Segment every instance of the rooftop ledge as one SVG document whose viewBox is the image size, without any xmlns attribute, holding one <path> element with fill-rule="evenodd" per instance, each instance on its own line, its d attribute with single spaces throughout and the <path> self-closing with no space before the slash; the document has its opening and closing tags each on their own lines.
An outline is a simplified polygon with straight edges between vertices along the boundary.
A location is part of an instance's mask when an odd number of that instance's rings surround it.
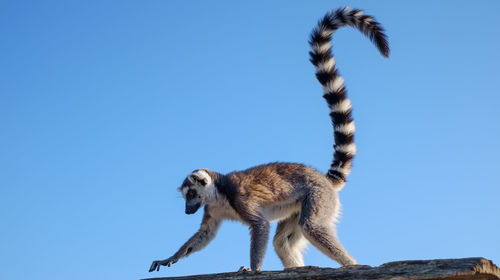
<svg viewBox="0 0 500 280">
<path fill-rule="evenodd" d="M 397 280 L 407 279 L 411 280 L 416 279 L 454 279 L 467 280 L 472 279 L 489 280 L 496 279 L 500 280 L 500 269 L 490 260 L 478 257 L 475 258 L 424 260 L 398 261 L 386 263 L 376 267 L 361 265 L 350 266 L 339 268 L 323 268 L 310 266 L 286 269 L 281 271 L 261 271 L 260 273 L 248 272 L 233 272 L 210 274 L 175 277 L 148 278 L 143 280 L 195 280 L 227 279 L 235 280 L 250 279 L 254 280 L 269 279 L 294 279 L 299 280 L 336 279 L 399 279 Z"/>
</svg>

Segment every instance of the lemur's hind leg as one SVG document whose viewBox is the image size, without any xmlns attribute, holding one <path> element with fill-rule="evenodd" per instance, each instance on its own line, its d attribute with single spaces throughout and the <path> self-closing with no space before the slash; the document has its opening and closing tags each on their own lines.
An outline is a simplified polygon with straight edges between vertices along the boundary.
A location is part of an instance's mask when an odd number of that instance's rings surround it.
<svg viewBox="0 0 500 280">
<path fill-rule="evenodd" d="M 305 237 L 318 249 L 332 259 L 336 261 L 343 266 L 357 264 L 356 260 L 346 251 L 336 236 L 336 232 L 334 227 L 334 223 L 339 206 L 340 207 L 336 191 L 332 192 L 321 190 L 321 188 L 315 188 L 303 203 L 299 224 Z"/>
<path fill-rule="evenodd" d="M 299 213 L 296 213 L 286 219 L 279 222 L 276 231 L 273 242 L 275 250 L 282 262 L 285 268 L 304 266 L 302 251 L 306 245 L 307 241 L 303 235 L 300 227 L 298 223 L 299 221 Z"/>
</svg>

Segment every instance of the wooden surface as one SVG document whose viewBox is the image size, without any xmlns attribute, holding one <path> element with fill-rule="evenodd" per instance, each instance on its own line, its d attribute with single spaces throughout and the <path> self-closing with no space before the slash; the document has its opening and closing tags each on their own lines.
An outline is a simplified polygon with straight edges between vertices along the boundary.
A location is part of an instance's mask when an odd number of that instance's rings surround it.
<svg viewBox="0 0 500 280">
<path fill-rule="evenodd" d="M 458 279 L 462 280 L 471 279 L 479 279 L 483 280 L 500 279 L 500 271 L 498 267 L 489 260 L 482 258 L 465 258 L 463 259 L 418 260 L 412 261 L 400 261 L 387 263 L 377 267 L 373 267 L 361 265 L 338 268 L 339 269 L 312 267 L 305 267 L 289 269 L 282 271 L 263 271 L 259 273 L 247 272 L 233 272 L 176 277 L 146 278 L 149 280 L 183 280 L 194 279 L 198 280 L 225 279 L 239 280 L 244 279 L 298 279 L 302 280 L 333 279 L 396 279 L 400 280 L 405 279 Z M 168 268 L 162 268 L 160 273 L 168 275 Z"/>
</svg>

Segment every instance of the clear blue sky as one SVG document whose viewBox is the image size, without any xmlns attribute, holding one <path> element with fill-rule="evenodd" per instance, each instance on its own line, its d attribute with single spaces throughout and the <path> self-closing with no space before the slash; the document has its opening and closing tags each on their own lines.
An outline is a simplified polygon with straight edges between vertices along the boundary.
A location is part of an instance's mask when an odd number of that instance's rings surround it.
<svg viewBox="0 0 500 280">
<path fill-rule="evenodd" d="M 308 35 L 318 19 L 331 9 L 348 4 L 375 16 L 386 28 L 392 50 L 390 59 L 383 59 L 365 36 L 350 28 L 341 29 L 334 37 L 334 54 L 353 102 L 357 131 L 358 154 L 350 180 L 341 194 L 344 213 L 337 228 L 342 243 L 361 264 L 377 265 L 394 260 L 483 256 L 500 263 L 500 93 L 500 30 L 498 20 L 500 1 L 459 1 L 210 1 L 1 1 L 0 6 L 0 243 L 0 279 L 127 279 L 231 271 L 249 263 L 249 237 L 247 227 L 231 222 L 224 223 L 216 239 L 206 249 L 155 273 L 146 272 L 153 260 L 169 257 L 198 229 L 202 214 L 185 216 L 182 197 L 176 190 L 186 175 L 195 168 L 206 167 L 223 173 L 273 161 L 303 162 L 326 172 L 332 157 L 332 129 L 321 90 L 308 59 Z M 310 246 L 304 258 L 307 265 L 339 266 Z M 282 268 L 270 242 L 262 269 L 275 270 Z"/>
</svg>

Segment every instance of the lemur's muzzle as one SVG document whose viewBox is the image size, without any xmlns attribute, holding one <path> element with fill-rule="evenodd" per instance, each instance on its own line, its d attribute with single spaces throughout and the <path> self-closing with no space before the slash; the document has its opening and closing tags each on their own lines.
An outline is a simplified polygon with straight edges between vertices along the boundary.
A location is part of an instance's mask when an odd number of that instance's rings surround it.
<svg viewBox="0 0 500 280">
<path fill-rule="evenodd" d="M 186 206 L 185 211 L 186 214 L 193 214 L 200 208 L 201 204 L 201 202 L 196 203 L 192 203 L 186 202 Z"/>
</svg>

